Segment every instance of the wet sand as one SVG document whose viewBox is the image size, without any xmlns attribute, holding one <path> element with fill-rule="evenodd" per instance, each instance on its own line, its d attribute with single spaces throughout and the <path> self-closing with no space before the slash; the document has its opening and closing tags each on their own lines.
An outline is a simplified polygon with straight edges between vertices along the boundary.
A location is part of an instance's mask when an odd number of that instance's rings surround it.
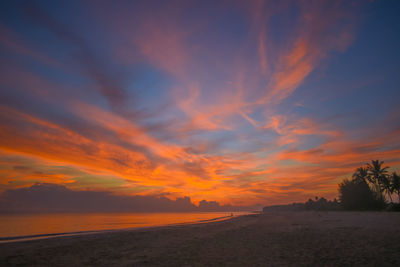
<svg viewBox="0 0 400 267">
<path fill-rule="evenodd" d="M 13 243 L 0 244 L 0 266 L 148 266 L 400 266 L 400 213 L 372 212 L 270 212 L 265 214 L 240 216 L 229 220 L 203 224 L 155 228 L 77 236 L 61 237 Z"/>
</svg>

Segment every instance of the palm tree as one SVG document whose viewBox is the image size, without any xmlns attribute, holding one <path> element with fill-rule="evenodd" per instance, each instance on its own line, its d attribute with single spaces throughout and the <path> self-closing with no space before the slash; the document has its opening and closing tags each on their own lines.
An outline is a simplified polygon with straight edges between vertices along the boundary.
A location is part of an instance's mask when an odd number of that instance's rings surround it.
<svg viewBox="0 0 400 267">
<path fill-rule="evenodd" d="M 372 162 L 367 164 L 367 168 L 369 173 L 368 180 L 373 184 L 374 184 L 376 192 L 381 200 L 383 200 L 383 196 L 382 193 L 383 189 L 382 188 L 385 182 L 386 181 L 384 181 L 387 176 L 387 172 L 388 167 L 382 167 L 382 166 L 384 162 L 385 161 L 374 160 L 370 161 Z"/>
<path fill-rule="evenodd" d="M 359 182 L 363 182 L 361 181 L 367 182 L 369 173 L 368 174 L 368 169 L 363 167 L 359 167 L 359 169 L 358 167 L 353 175 L 352 174 L 353 179 L 354 179 Z"/>
<path fill-rule="evenodd" d="M 393 172 L 391 176 L 391 182 L 392 192 L 396 192 L 398 194 L 399 204 L 400 202 L 400 176 L 395 172 Z"/>
<path fill-rule="evenodd" d="M 393 203 L 392 196 L 393 190 L 391 181 L 390 176 L 386 175 L 382 177 L 382 185 L 383 189 L 388 195 L 391 203 Z"/>
</svg>

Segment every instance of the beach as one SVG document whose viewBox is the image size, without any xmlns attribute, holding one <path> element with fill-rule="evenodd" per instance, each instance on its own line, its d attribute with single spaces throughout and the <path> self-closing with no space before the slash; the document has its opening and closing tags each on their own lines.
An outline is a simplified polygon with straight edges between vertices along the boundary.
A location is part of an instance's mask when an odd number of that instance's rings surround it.
<svg viewBox="0 0 400 267">
<path fill-rule="evenodd" d="M 222 221 L 197 224 L 160 227 L 51 238 L 38 240 L 0 244 L 0 266 L 7 266 L 400 266 L 400 213 L 374 212 L 310 212 L 270 212 L 263 214 L 245 215 Z"/>
</svg>

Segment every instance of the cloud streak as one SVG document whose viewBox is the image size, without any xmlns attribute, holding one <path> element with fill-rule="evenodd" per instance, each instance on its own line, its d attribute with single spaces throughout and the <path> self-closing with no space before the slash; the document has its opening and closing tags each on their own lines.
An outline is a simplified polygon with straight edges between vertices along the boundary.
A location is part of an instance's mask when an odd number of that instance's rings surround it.
<svg viewBox="0 0 400 267">
<path fill-rule="evenodd" d="M 347 55 L 352 46 L 365 45 L 356 42 L 361 13 L 364 4 L 343 2 L 282 1 L 227 4 L 222 1 L 212 5 L 202 1 L 187 3 L 182 6 L 159 6 L 138 1 L 134 8 L 129 4 L 111 7 L 106 3 L 88 4 L 73 16 L 43 4 L 15 5 L 26 31 L 11 21 L 4 22 L 0 44 L 7 51 L 13 51 L 12 56 L 4 56 L 0 78 L 0 157 L 1 191 L 18 190 L 40 183 L 58 184 L 72 190 L 90 190 L 106 198 L 117 195 L 154 199 L 167 196 L 166 204 L 189 195 L 194 204 L 212 207 L 215 200 L 222 205 L 280 204 L 320 195 L 336 197 L 338 182 L 362 163 L 378 157 L 397 169 L 399 165 L 399 128 L 396 109 L 380 109 L 365 123 L 359 118 L 370 115 L 365 109 L 356 117 L 356 104 L 376 92 L 367 81 L 359 81 L 366 92 L 356 96 L 349 93 L 342 99 L 345 104 L 316 96 L 335 93 L 328 90 L 342 85 L 320 81 L 347 74 L 337 69 L 330 70 L 330 62 L 347 65 L 352 59 Z M 390 88 L 385 91 L 389 98 L 396 93 Z M 36 46 L 35 37 L 44 41 Z"/>
</svg>

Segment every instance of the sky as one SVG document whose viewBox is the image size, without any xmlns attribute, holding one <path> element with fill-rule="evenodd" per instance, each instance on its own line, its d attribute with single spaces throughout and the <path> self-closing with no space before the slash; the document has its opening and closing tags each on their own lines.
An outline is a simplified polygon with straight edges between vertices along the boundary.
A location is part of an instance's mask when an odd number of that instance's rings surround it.
<svg viewBox="0 0 400 267">
<path fill-rule="evenodd" d="M 0 193 L 42 185 L 70 191 L 101 192 L 110 196 L 147 197 L 175 200 L 187 197 L 196 205 L 202 200 L 215 201 L 223 205 L 270 205 L 304 201 L 313 196 L 337 197 L 338 184 L 358 167 L 374 159 L 381 159 L 395 171 L 400 171 L 400 19 L 400 1 L 173 1 L 72 1 L 2 1 L 0 11 Z"/>
</svg>

